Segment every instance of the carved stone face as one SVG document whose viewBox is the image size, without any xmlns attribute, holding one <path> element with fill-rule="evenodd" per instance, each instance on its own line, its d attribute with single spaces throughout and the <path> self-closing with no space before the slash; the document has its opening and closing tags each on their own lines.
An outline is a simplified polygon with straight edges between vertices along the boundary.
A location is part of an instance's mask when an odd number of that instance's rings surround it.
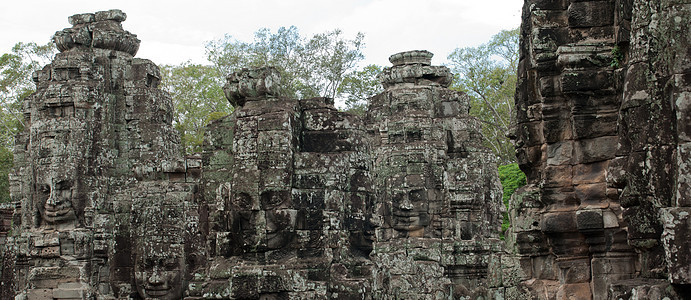
<svg viewBox="0 0 691 300">
<path fill-rule="evenodd" d="M 32 204 L 36 210 L 36 225 L 43 228 L 64 229 L 70 226 L 76 225 L 84 206 L 84 198 L 79 196 L 79 182 L 76 168 L 79 158 L 77 154 L 69 153 L 67 144 L 68 136 L 63 132 L 56 132 L 49 129 L 40 128 L 36 131 L 41 132 L 39 142 L 32 149 L 34 181 L 32 185 Z"/>
<path fill-rule="evenodd" d="M 35 204 L 40 216 L 41 225 L 55 226 L 67 224 L 75 222 L 77 219 L 73 194 L 74 188 L 72 180 L 64 176 L 58 176 L 47 172 L 37 174 L 35 186 Z"/>
<path fill-rule="evenodd" d="M 237 240 L 233 242 L 236 248 L 240 247 L 243 249 L 233 249 L 234 254 L 249 251 L 263 251 L 279 249 L 283 248 L 293 241 L 295 236 L 295 227 L 297 210 L 292 208 L 292 204 L 290 191 L 264 191 L 256 202 L 248 193 L 238 193 L 231 198 L 231 206 L 233 211 L 233 220 L 232 228 L 241 233 L 235 236 Z"/>
<path fill-rule="evenodd" d="M 136 253 L 135 268 L 135 280 L 138 294 L 144 299 L 181 299 L 182 295 L 184 282 L 183 280 L 185 268 L 184 257 L 182 254 L 182 247 L 169 247 L 169 248 L 158 246 L 163 251 L 153 251 L 150 247 L 139 248 L 144 250 Z"/>
<path fill-rule="evenodd" d="M 266 248 L 270 250 L 282 248 L 287 245 L 293 240 L 296 217 L 296 211 L 292 209 L 291 196 L 290 191 L 266 191 L 260 196 L 261 200 L 261 206 L 265 213 L 266 225 Z"/>
<path fill-rule="evenodd" d="M 375 225 L 369 218 L 366 220 L 359 220 L 355 222 L 360 230 L 355 230 L 350 232 L 349 241 L 352 247 L 357 250 L 366 255 L 368 255 L 373 249 L 373 245 L 375 238 Z"/>
<path fill-rule="evenodd" d="M 424 228 L 430 223 L 430 219 L 428 211 L 428 199 L 426 189 L 417 189 L 408 192 L 408 193 L 403 192 L 394 194 L 392 206 L 392 212 L 393 216 L 392 221 L 393 228 L 399 231 L 416 231 Z"/>
</svg>

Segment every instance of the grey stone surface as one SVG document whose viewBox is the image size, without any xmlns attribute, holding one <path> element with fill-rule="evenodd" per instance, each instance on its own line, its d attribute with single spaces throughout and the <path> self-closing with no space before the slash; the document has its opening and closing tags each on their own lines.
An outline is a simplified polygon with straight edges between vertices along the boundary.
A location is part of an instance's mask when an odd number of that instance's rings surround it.
<svg viewBox="0 0 691 300">
<path fill-rule="evenodd" d="M 134 58 L 140 40 L 120 26 L 127 16 L 119 10 L 74 15 L 68 19 L 73 26 L 56 33 L 54 40 L 60 51 L 50 65 L 33 75 L 38 90 L 24 101 L 25 130 L 16 138 L 15 169 L 10 178 L 13 204 L 1 207 L 0 241 L 3 245 L 0 298 L 15 299 L 659 299 L 683 299 L 689 297 L 689 205 L 689 106 L 689 83 L 688 1 L 526 1 L 523 18 L 516 119 L 517 159 L 529 182 L 511 198 L 512 228 L 503 244 L 499 237 L 503 204 L 493 156 L 482 145 L 478 120 L 470 117 L 468 96 L 448 89 L 452 78 L 449 68 L 431 65 L 432 53 L 422 50 L 395 53 L 379 77 L 386 91 L 371 98 L 364 117 L 337 111 L 329 98 L 291 99 L 280 96 L 280 76 L 274 67 L 243 69 L 228 75 L 224 91 L 236 111 L 208 126 L 202 153 L 187 157 L 180 155 L 169 96 L 157 87 L 161 77 L 158 67 L 149 60 Z"/>
<path fill-rule="evenodd" d="M 11 277 L 2 287 L 2 298 L 51 299 L 112 299 L 116 297 L 134 297 L 138 288 L 134 285 L 135 265 L 145 253 L 137 252 L 135 245 L 147 245 L 140 236 L 150 236 L 156 233 L 156 242 L 167 246 L 174 242 L 186 245 L 184 240 L 173 240 L 168 230 L 174 216 L 183 211 L 192 211 L 184 220 L 187 228 L 175 228 L 176 236 L 183 236 L 197 221 L 194 197 L 194 178 L 185 176 L 185 160 L 179 153 L 179 138 L 172 126 L 172 105 L 169 97 L 157 87 L 161 77 L 158 67 L 148 60 L 133 58 L 139 43 L 135 36 L 123 30 L 120 24 L 126 17 L 119 9 L 69 17 L 73 27 L 56 33 L 55 41 L 60 51 L 51 63 L 33 75 L 37 91 L 27 98 L 24 105 L 25 129 L 17 138 L 15 153 L 15 169 L 11 177 L 11 192 L 15 207 L 14 230 L 7 242 L 10 258 L 4 260 L 3 279 Z M 184 203 L 185 207 L 172 207 L 169 215 L 160 215 L 164 205 L 148 206 L 166 202 Z M 159 223 L 138 221 L 138 214 L 148 212 L 149 216 L 158 216 Z M 180 293 L 170 299 L 179 299 Z"/>
<path fill-rule="evenodd" d="M 275 68 L 242 69 L 228 76 L 224 91 L 236 111 L 208 126 L 203 153 L 189 157 L 180 157 L 178 138 L 171 125 L 172 108 L 168 95 L 157 88 L 161 73 L 151 61 L 133 58 L 131 36 L 118 25 L 126 16 L 118 10 L 71 16 L 72 27 L 55 35 L 61 51 L 52 63 L 34 76 L 38 90 L 25 101 L 27 128 L 17 139 L 16 168 L 11 180 L 16 222 L 3 253 L 3 295 L 25 299 L 149 299 L 305 299 L 364 299 L 489 297 L 501 283 L 490 269 L 501 266 L 500 224 L 501 194 L 493 158 L 481 145 L 478 121 L 468 116 L 468 96 L 446 89 L 452 77 L 446 67 L 430 66 L 431 53 L 422 50 L 392 55 L 393 65 L 380 76 L 388 90 L 373 98 L 366 118 L 337 111 L 331 98 L 287 99 L 279 94 L 280 75 Z M 111 38 L 95 44 L 97 27 Z"/>
<path fill-rule="evenodd" d="M 390 60 L 395 65 L 384 69 L 380 78 L 385 88 L 384 92 L 371 98 L 365 120 L 371 140 L 374 165 L 372 172 L 377 193 L 374 203 L 376 215 L 382 219 L 377 231 L 372 258 L 377 264 L 378 275 L 375 279 L 375 295 L 384 299 L 466 297 L 488 297 L 490 288 L 497 283 L 491 281 L 490 270 L 492 264 L 500 259 L 501 245 L 498 235 L 501 229 L 501 189 L 493 156 L 483 147 L 479 127 L 479 121 L 468 115 L 468 98 L 465 94 L 446 89 L 452 76 L 446 67 L 429 65 L 431 53 L 424 51 L 411 51 L 392 55 Z"/>
</svg>

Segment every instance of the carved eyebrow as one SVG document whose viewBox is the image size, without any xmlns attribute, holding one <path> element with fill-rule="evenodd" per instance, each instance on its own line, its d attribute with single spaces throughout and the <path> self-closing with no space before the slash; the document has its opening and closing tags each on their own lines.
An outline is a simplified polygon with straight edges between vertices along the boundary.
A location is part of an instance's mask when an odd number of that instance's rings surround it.
<svg viewBox="0 0 691 300">
<path fill-rule="evenodd" d="M 71 187 L 72 185 L 70 180 L 60 180 L 55 184 L 56 188 L 63 189 L 67 187 Z"/>
</svg>

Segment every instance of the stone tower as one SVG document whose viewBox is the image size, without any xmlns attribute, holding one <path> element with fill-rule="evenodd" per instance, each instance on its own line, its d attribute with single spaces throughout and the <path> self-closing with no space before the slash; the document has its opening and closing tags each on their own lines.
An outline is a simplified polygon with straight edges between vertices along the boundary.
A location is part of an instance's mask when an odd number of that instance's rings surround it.
<svg viewBox="0 0 691 300">
<path fill-rule="evenodd" d="M 54 40 L 60 53 L 34 77 L 38 90 L 25 100 L 25 130 L 19 134 L 11 183 L 14 226 L 4 243 L 0 292 L 2 299 L 309 299 L 490 298 L 502 283 L 495 275 L 502 259 L 500 250 L 501 196 L 494 160 L 482 143 L 478 121 L 468 115 L 468 96 L 448 89 L 452 77 L 447 67 L 431 66 L 432 54 L 426 51 L 402 52 L 389 58 L 393 64 L 380 75 L 386 91 L 372 98 L 365 118 L 337 110 L 329 98 L 291 99 L 279 95 L 280 73 L 273 67 L 240 70 L 228 76 L 224 91 L 236 111 L 208 126 L 202 154 L 183 158 L 179 150 L 179 138 L 173 127 L 172 99 L 158 87 L 161 71 L 149 60 L 134 58 L 140 41 L 120 26 L 127 16 L 119 10 L 74 15 L 68 19 L 73 26 L 56 33 Z"/>
<path fill-rule="evenodd" d="M 244 299 L 343 298 L 356 298 L 372 293 L 369 282 L 372 264 L 367 257 L 372 248 L 371 215 L 371 186 L 369 172 L 371 165 L 363 127 L 357 116 L 337 111 L 329 98 L 319 98 L 299 100 L 282 97 L 278 94 L 280 79 L 278 71 L 271 67 L 244 69 L 229 75 L 224 90 L 228 99 L 235 107 L 233 114 L 210 125 L 204 145 L 202 189 L 209 213 L 209 267 L 199 285 L 202 289 L 189 291 L 191 295 Z"/>
<path fill-rule="evenodd" d="M 17 296 L 32 299 L 50 299 L 108 297 L 128 297 L 136 294 L 134 284 L 134 260 L 139 255 L 131 248 L 140 236 L 150 236 L 149 228 L 133 226 L 132 207 L 144 213 L 140 199 L 152 201 L 193 198 L 194 184 L 187 183 L 186 164 L 179 151 L 179 138 L 172 127 L 172 105 L 169 97 L 157 87 L 160 80 L 159 70 L 151 61 L 134 58 L 140 42 L 135 35 L 123 30 L 121 23 L 127 16 L 118 9 L 70 16 L 69 22 L 74 26 L 55 33 L 54 41 L 60 51 L 52 62 L 34 75 L 37 91 L 26 99 L 24 107 L 25 129 L 17 138 L 14 171 L 11 178 L 11 191 L 15 206 L 15 235 L 8 242 L 10 254 L 16 259 L 13 265 L 6 260 L 3 272 L 14 272 L 12 283 L 3 285 L 3 299 Z M 158 238 L 166 244 L 169 236 L 162 233 Z M 194 212 L 186 221 L 195 222 Z"/>
<path fill-rule="evenodd" d="M 498 263 L 501 246 L 499 235 L 501 228 L 501 189 L 493 156 L 482 144 L 478 120 L 468 115 L 468 95 L 448 89 L 452 76 L 447 67 L 431 65 L 432 53 L 425 51 L 410 51 L 392 55 L 389 59 L 394 66 L 385 68 L 379 77 L 386 91 L 370 99 L 366 121 L 372 144 L 373 174 L 377 195 L 374 202 L 376 214 L 382 219 L 378 232 L 373 255 L 380 273 L 376 278 L 376 297 L 391 299 L 418 298 L 422 295 L 444 295 L 482 297 L 489 293 L 488 269 L 493 262 Z"/>
</svg>

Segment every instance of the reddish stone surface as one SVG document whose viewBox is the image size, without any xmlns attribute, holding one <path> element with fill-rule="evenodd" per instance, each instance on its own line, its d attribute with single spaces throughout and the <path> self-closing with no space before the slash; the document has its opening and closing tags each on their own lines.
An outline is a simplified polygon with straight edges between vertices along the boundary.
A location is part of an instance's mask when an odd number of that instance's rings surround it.
<svg viewBox="0 0 691 300">
<path fill-rule="evenodd" d="M 689 239 L 686 214 L 691 196 L 688 191 L 688 130 L 689 82 L 685 80 L 690 68 L 688 26 L 691 11 L 687 2 L 619 0 L 607 1 L 526 1 L 524 5 L 518 76 L 516 143 L 519 165 L 528 176 L 528 184 L 513 197 L 511 213 L 514 224 L 511 235 L 525 275 L 521 280 L 529 295 L 541 299 L 565 299 L 571 297 L 582 299 L 647 299 L 652 289 L 671 299 L 688 298 L 689 273 L 685 257 L 691 256 L 684 241 Z M 620 289 L 624 286 L 640 292 L 627 294 Z"/>
</svg>

